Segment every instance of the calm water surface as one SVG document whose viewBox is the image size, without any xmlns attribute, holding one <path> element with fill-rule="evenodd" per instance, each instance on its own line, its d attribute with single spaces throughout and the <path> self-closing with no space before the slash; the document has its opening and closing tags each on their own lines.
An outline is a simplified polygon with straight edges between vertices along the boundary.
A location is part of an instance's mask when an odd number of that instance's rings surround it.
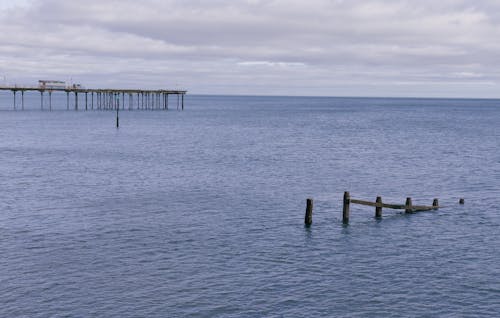
<svg viewBox="0 0 500 318">
<path fill-rule="evenodd" d="M 186 96 L 186 111 L 121 111 L 120 129 L 116 130 L 113 112 L 65 111 L 64 95 L 55 99 L 55 112 L 39 111 L 39 96 L 27 97 L 27 111 L 11 111 L 11 95 L 0 96 L 0 224 L 0 317 L 497 317 L 500 313 L 500 101 L 471 100 L 378 99 Z M 401 203 L 410 195 L 415 204 L 430 204 L 435 196 L 444 207 L 438 211 L 407 215 L 384 209 L 384 219 L 375 221 L 373 208 L 352 206 L 350 226 L 341 225 L 342 194 L 348 189 L 354 198 L 373 200 L 380 194 L 386 202 Z M 305 228 L 303 224 L 306 197 L 315 198 L 313 227 Z M 466 198 L 465 206 L 457 205 L 460 197 Z"/>
</svg>

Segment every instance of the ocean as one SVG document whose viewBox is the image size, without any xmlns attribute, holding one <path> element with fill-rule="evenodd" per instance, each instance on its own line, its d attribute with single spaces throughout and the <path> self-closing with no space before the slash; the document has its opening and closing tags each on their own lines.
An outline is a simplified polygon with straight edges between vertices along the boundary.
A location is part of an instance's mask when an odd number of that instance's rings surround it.
<svg viewBox="0 0 500 318">
<path fill-rule="evenodd" d="M 114 111 L 66 111 L 65 95 L 53 96 L 53 111 L 41 111 L 39 95 L 26 96 L 26 110 L 12 110 L 12 94 L 0 93 L 0 317 L 497 317 L 500 311 L 500 100 L 218 96 L 186 95 L 184 111 L 120 111 L 120 128 L 116 129 Z M 414 204 L 429 205 L 439 197 L 440 210 L 408 214 L 384 208 L 382 219 L 374 219 L 374 208 L 351 204 L 350 225 L 342 225 L 342 196 L 348 190 L 353 198 L 373 201 L 380 195 L 385 202 L 402 204 L 411 196 Z M 313 225 L 304 227 L 304 210 L 309 197 L 314 199 Z M 465 198 L 465 205 L 458 205 L 459 198 Z"/>
</svg>

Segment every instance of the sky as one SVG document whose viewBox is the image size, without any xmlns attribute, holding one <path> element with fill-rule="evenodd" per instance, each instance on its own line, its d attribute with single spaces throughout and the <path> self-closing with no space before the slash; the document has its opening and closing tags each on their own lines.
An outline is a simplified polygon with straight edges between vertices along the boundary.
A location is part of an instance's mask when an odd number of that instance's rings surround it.
<svg viewBox="0 0 500 318">
<path fill-rule="evenodd" d="M 422 0 L 418 1 L 370 0 L 168 0 L 0 0 L 0 84 L 36 85 L 39 79 L 63 80 L 69 83 L 79 83 L 88 88 L 147 88 L 186 89 L 193 94 L 418 97 L 447 97 L 500 98 L 500 0 Z"/>
</svg>

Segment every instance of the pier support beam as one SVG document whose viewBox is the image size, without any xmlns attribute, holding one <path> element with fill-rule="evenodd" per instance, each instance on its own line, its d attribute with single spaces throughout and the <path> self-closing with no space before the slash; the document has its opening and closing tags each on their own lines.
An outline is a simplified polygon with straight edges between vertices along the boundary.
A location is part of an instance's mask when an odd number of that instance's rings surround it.
<svg viewBox="0 0 500 318">
<path fill-rule="evenodd" d="M 21 91 L 21 100 L 22 104 L 21 102 L 22 106 L 21 104 L 22 107 L 21 110 L 24 110 L 24 91 Z"/>
<path fill-rule="evenodd" d="M 88 109 L 88 92 L 85 92 L 85 111 L 89 110 Z"/>
<path fill-rule="evenodd" d="M 184 94 L 181 94 L 182 102 L 182 108 L 180 109 L 184 110 Z"/>
<path fill-rule="evenodd" d="M 40 92 L 41 96 L 40 94 L 41 98 L 41 101 L 40 99 L 41 105 L 40 103 L 42 112 L 43 110 L 43 98 L 44 92 L 42 89 Z"/>
<path fill-rule="evenodd" d="M 17 91 L 13 90 L 13 98 L 14 96 L 13 101 L 13 109 L 16 110 L 16 92 Z"/>
<path fill-rule="evenodd" d="M 51 89 L 50 91 L 49 89 L 49 111 L 52 111 L 52 106 L 51 102 L 52 98 L 51 99 L 52 93 Z"/>
<path fill-rule="evenodd" d="M 75 90 L 75 111 L 78 111 L 78 94 Z"/>
</svg>

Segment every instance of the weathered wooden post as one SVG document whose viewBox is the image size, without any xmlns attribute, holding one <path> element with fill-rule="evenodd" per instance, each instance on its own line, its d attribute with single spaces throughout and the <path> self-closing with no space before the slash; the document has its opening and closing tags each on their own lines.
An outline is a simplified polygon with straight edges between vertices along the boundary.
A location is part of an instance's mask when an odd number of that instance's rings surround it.
<svg viewBox="0 0 500 318">
<path fill-rule="evenodd" d="M 464 205 L 465 203 L 465 202 L 464 198 L 460 198 L 459 201 L 459 203 L 460 205 Z"/>
<path fill-rule="evenodd" d="M 439 207 L 439 201 L 436 197 L 433 201 L 432 206 L 436 209 L 440 208 Z"/>
<path fill-rule="evenodd" d="M 308 198 L 306 201 L 306 205 L 305 220 L 305 225 L 310 226 L 312 223 L 313 202 L 313 200 L 312 198 Z"/>
<path fill-rule="evenodd" d="M 350 205 L 350 195 L 348 191 L 344 192 L 343 205 L 343 222 L 344 224 L 348 224 L 349 223 Z"/>
<path fill-rule="evenodd" d="M 117 106 L 116 111 L 116 128 L 119 128 L 119 109 Z"/>
<path fill-rule="evenodd" d="M 376 206 L 375 213 L 375 217 L 377 218 L 381 218 L 382 216 L 382 206 Z M 382 204 L 382 198 L 379 196 L 377 196 L 376 201 L 377 204 Z"/>
<path fill-rule="evenodd" d="M 412 210 L 412 201 L 411 197 L 407 197 L 405 205 L 405 213 L 410 213 L 414 212 Z"/>
</svg>

